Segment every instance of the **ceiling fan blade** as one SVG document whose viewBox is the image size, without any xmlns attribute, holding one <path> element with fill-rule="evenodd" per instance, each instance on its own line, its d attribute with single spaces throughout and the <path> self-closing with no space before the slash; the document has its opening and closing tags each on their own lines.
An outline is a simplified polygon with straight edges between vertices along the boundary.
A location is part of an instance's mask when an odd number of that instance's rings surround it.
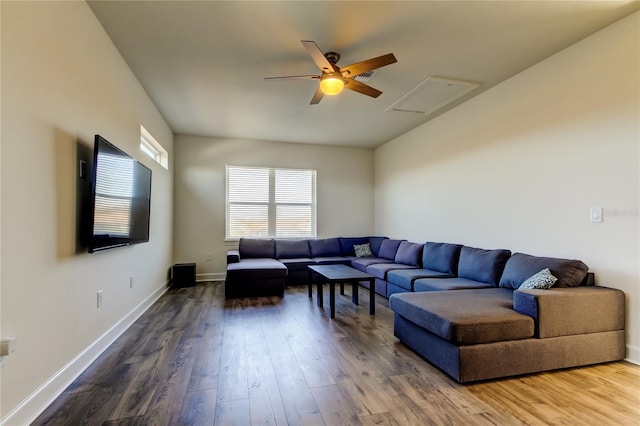
<svg viewBox="0 0 640 426">
<path fill-rule="evenodd" d="M 318 87 L 311 100 L 310 105 L 314 105 L 319 103 L 322 99 L 324 96 L 324 94 L 320 88 L 319 84 Z"/>
<path fill-rule="evenodd" d="M 314 41 L 308 41 L 302 40 L 301 42 L 315 63 L 322 71 L 327 73 L 332 72 L 338 71 L 340 69 L 338 67 L 330 63 L 327 59 Z"/>
<path fill-rule="evenodd" d="M 345 79 L 345 88 L 354 91 L 370 96 L 376 99 L 382 92 L 372 87 L 352 79 Z"/>
<path fill-rule="evenodd" d="M 269 77 L 263 78 L 266 80 L 290 79 L 320 79 L 320 76 L 316 75 L 296 75 L 294 76 L 285 76 Z"/>
<path fill-rule="evenodd" d="M 381 56 L 353 64 L 340 68 L 340 72 L 346 77 L 352 77 L 363 73 L 372 70 L 397 62 L 394 54 L 390 53 Z M 345 76 L 345 72 L 349 74 Z"/>
</svg>

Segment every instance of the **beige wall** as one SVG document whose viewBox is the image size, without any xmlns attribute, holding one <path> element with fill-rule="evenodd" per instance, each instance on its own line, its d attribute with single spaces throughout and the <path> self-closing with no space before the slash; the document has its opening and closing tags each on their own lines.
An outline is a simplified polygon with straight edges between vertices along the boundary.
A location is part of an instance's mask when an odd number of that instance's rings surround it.
<svg viewBox="0 0 640 426">
<path fill-rule="evenodd" d="M 627 296 L 627 321 L 629 358 L 640 363 L 639 181 L 640 107 L 639 61 L 640 14 L 636 13 L 555 55 L 436 119 L 380 147 L 375 153 L 375 176 L 376 233 L 419 241 L 449 241 L 486 248 L 504 248 L 537 255 L 578 258 L 586 262 L 596 274 L 598 284 L 623 289 Z M 603 223 L 590 223 L 589 212 L 592 206 L 602 206 L 605 211 Z"/>
<path fill-rule="evenodd" d="M 85 2 L 2 2 L 2 95 L 1 218 L 2 282 L 1 336 L 17 338 L 17 352 L 4 359 L 1 380 L 1 417 L 6 424 L 25 424 L 95 356 L 149 303 L 165 289 L 167 271 L 172 261 L 172 175 L 139 152 L 139 127 L 142 123 L 172 155 L 173 134 L 105 33 Z M 94 133 L 99 133 L 150 167 L 153 172 L 153 182 L 150 242 L 91 255 L 85 252 L 76 252 L 76 148 L 91 149 Z M 103 307 L 97 310 L 96 295 L 98 290 L 104 290 Z M 134 275 L 134 288 L 129 288 L 129 275 Z"/>
<path fill-rule="evenodd" d="M 317 170 L 317 231 L 319 237 L 369 235 L 373 230 L 373 149 L 345 148 L 259 141 L 237 140 L 176 135 L 175 154 L 175 177 L 174 256 L 177 262 L 197 262 L 197 273 L 200 278 L 223 278 L 226 265 L 226 249 L 237 247 L 237 243 L 225 243 L 225 165 L 306 168 Z M 206 253 L 211 253 L 212 261 L 205 261 Z"/>
</svg>

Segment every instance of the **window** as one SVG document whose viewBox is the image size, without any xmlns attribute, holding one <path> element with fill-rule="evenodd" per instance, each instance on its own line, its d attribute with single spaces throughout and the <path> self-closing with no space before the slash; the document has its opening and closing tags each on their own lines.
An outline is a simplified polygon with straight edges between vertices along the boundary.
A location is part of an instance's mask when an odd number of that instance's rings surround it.
<svg viewBox="0 0 640 426">
<path fill-rule="evenodd" d="M 226 239 L 235 239 L 246 237 L 304 238 L 316 236 L 316 170 L 283 169 L 231 166 L 227 165 L 226 216 Z"/>
<path fill-rule="evenodd" d="M 134 196 L 134 162 L 129 158 L 125 158 L 120 155 L 112 155 L 100 152 L 97 159 L 101 166 L 97 168 L 95 205 L 94 234 L 106 234 L 118 237 L 125 238 L 130 237 L 131 207 L 131 201 Z"/>
<path fill-rule="evenodd" d="M 140 149 L 147 155 L 153 159 L 163 167 L 168 170 L 168 153 L 142 125 L 140 127 L 141 136 L 140 137 Z"/>
</svg>

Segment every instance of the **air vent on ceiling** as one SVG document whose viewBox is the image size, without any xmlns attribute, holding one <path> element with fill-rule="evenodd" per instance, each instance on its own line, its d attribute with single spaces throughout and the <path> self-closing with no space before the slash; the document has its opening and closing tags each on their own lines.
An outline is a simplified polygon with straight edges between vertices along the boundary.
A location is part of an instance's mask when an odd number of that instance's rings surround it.
<svg viewBox="0 0 640 426">
<path fill-rule="evenodd" d="M 354 80 L 364 83 L 370 80 L 373 75 L 375 71 L 376 70 L 371 70 L 357 75 L 353 77 L 353 81 Z"/>
<path fill-rule="evenodd" d="M 419 113 L 426 115 L 431 114 L 445 107 L 476 88 L 480 86 L 478 83 L 430 76 L 420 83 L 387 108 L 385 111 L 393 111 Z"/>
</svg>

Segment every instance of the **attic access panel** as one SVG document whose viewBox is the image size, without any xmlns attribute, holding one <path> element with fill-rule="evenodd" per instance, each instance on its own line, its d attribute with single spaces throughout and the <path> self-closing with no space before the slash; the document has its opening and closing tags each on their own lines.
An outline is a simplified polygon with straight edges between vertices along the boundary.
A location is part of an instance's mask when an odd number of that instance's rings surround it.
<svg viewBox="0 0 640 426">
<path fill-rule="evenodd" d="M 384 110 L 387 111 L 392 111 L 417 113 L 428 115 L 441 109 L 473 90 L 479 87 L 479 83 L 429 76 L 395 102 Z"/>
</svg>

